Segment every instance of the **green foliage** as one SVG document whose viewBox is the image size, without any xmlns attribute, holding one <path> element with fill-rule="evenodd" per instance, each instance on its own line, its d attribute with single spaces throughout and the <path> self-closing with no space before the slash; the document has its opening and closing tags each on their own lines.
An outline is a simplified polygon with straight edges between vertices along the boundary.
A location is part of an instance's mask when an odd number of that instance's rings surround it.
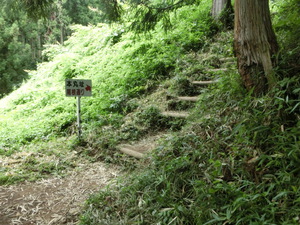
<svg viewBox="0 0 300 225">
<path fill-rule="evenodd" d="M 131 29 L 137 32 L 147 32 L 154 29 L 156 27 L 157 23 L 161 22 L 165 30 L 169 30 L 172 26 L 171 21 L 169 17 L 170 13 L 187 5 L 191 5 L 198 1 L 192 0 L 184 1 L 180 0 L 176 1 L 172 0 L 170 1 L 166 1 L 162 2 L 158 1 L 128 1 L 132 4 L 131 8 L 135 9 L 134 13 L 129 13 L 132 15 L 129 19 L 129 21 L 133 21 L 130 26 Z"/>
<path fill-rule="evenodd" d="M 2 161 L 16 157 L 21 152 L 34 149 L 41 149 L 41 153 L 49 148 L 40 145 L 50 146 L 60 137 L 65 140 L 60 142 L 52 148 L 64 149 L 66 143 L 69 149 L 77 149 L 82 156 L 93 160 L 102 159 L 108 162 L 115 162 L 121 158 L 120 154 L 116 152 L 115 146 L 125 140 L 136 140 L 145 135 L 166 128 L 174 130 L 181 126 L 180 122 L 166 122 L 155 107 L 139 107 L 138 99 L 145 94 L 153 91 L 161 81 L 169 77 L 175 69 L 176 61 L 188 50 L 189 42 L 195 42 L 197 34 L 191 35 L 190 31 L 183 33 L 179 31 L 185 26 L 183 23 L 167 35 L 161 30 L 153 31 L 151 39 L 145 36 L 137 37 L 124 29 L 123 25 L 114 24 L 109 27 L 103 23 L 93 27 L 73 26 L 73 34 L 64 45 L 49 45 L 41 57 L 49 61 L 37 65 L 37 71 L 29 71 L 30 79 L 23 83 L 21 87 L 1 100 L 0 117 L 0 156 Z M 50 156 L 55 156 L 54 164 L 45 160 L 44 155 L 39 152 L 43 156 L 37 161 L 18 161 L 17 166 L 13 168 L 6 166 L 0 171 L 1 183 L 6 185 L 24 180 L 34 180 L 54 174 L 59 174 L 74 166 L 69 160 L 64 162 L 65 154 L 60 155 L 50 152 Z M 93 80 L 93 98 L 82 98 L 82 117 L 83 141 L 79 143 L 75 141 L 76 137 L 76 100 L 64 97 L 64 78 L 84 78 Z M 132 111 L 137 116 L 129 126 L 124 126 L 123 116 Z M 41 23 L 35 31 L 28 37 L 35 38 L 43 32 Z M 32 23 L 22 28 L 26 38 L 31 28 L 35 29 Z M 208 27 L 207 20 L 201 22 L 200 18 L 197 23 L 204 27 Z M 188 18 L 188 7 L 182 11 L 183 17 Z M 184 48 L 180 47 L 183 40 L 185 44 Z M 11 27 L 18 32 L 18 26 Z M 193 17 L 191 24 L 198 17 Z M 204 32 L 201 36 L 205 41 Z M 124 165 L 130 165 L 124 160 Z M 173 17 L 174 23 L 177 17 Z"/>
<path fill-rule="evenodd" d="M 11 95 L 2 100 L 0 121 L 1 125 L 0 131 L 1 143 L 4 149 L 8 149 L 15 145 L 20 145 L 73 132 L 76 120 L 75 111 L 75 101 L 71 98 L 64 98 L 64 78 L 84 78 L 93 80 L 93 97 L 82 99 L 82 112 L 83 128 L 87 129 L 86 134 L 93 133 L 87 127 L 93 128 L 101 124 L 121 124 L 122 115 L 131 110 L 129 105 L 130 99 L 138 97 L 147 92 L 153 90 L 158 83 L 171 75 L 174 70 L 178 58 L 187 51 L 187 47 L 182 48 L 177 46 L 183 41 L 187 44 L 195 41 L 195 37 L 201 34 L 200 38 L 205 39 L 200 30 L 191 35 L 190 30 L 180 34 L 180 30 L 184 28 L 184 23 L 177 23 L 178 27 L 166 35 L 160 30 L 153 32 L 151 40 L 144 36 L 137 40 L 135 35 L 129 32 L 125 32 L 120 24 L 109 27 L 103 23 L 93 27 L 73 26 L 74 33 L 64 46 L 52 45 L 43 53 L 51 61 L 40 64 L 37 71 L 30 74 L 31 79 Z M 207 30 L 209 26 L 208 20 L 201 21 L 202 15 L 198 20 L 196 10 L 200 6 L 195 6 L 195 13 L 189 23 L 195 21 Z M 178 13 L 178 17 L 173 18 L 174 22 L 188 17 L 189 8 L 182 8 Z M 145 122 L 145 126 L 157 120 L 155 116 L 151 121 Z M 158 112 L 153 115 L 158 116 Z"/>
<path fill-rule="evenodd" d="M 30 79 L 18 89 L 0 101 L 0 151 L 1 161 L 9 162 L 0 171 L 0 184 L 9 184 L 24 180 L 34 180 L 52 174 L 61 174 L 73 167 L 84 157 L 94 160 L 101 159 L 107 162 L 121 162 L 122 157 L 115 148 L 118 143 L 130 140 L 137 140 L 144 135 L 164 129 L 179 130 L 182 126 L 181 122 L 168 121 L 160 115 L 158 97 L 149 104 L 141 103 L 141 99 L 154 92 L 160 84 L 167 79 L 174 92 L 188 86 L 184 93 L 190 94 L 187 79 L 209 79 L 211 75 L 204 74 L 203 67 L 216 66 L 220 63 L 216 58 L 225 57 L 231 54 L 229 33 L 213 36 L 219 28 L 208 18 L 209 6 L 208 1 L 203 5 L 185 6 L 177 10 L 177 14 L 170 14 L 170 20 L 175 28 L 167 33 L 159 26 L 147 36 L 138 37 L 125 29 L 124 25 L 73 26 L 73 35 L 63 45 L 52 45 L 43 52 L 49 61 L 39 64 L 37 71 L 30 71 Z M 283 46 L 291 46 L 287 52 L 281 56 L 283 64 L 275 71 L 282 78 L 272 92 L 261 98 L 254 98 L 243 89 L 237 73 L 233 72 L 217 75 L 220 82 L 207 91 L 203 91 L 186 125 L 179 132 L 170 134 L 162 140 L 151 157 L 151 163 L 144 162 L 142 167 L 129 177 L 89 198 L 80 219 L 83 224 L 299 224 L 299 170 L 300 128 L 299 75 L 292 59 L 299 54 L 298 47 L 287 40 Z M 76 141 L 75 99 L 64 97 L 64 78 L 81 78 L 93 80 L 93 98 L 82 98 L 82 114 L 83 142 Z M 9 166 L 10 158 L 21 162 L 17 169 Z M 204 52 L 210 56 L 206 59 L 197 57 Z M 287 75 L 286 67 L 293 65 L 291 74 Z M 21 152 L 35 152 L 19 158 Z M 221 43 L 209 44 L 208 40 L 217 40 Z"/>
<path fill-rule="evenodd" d="M 300 19 L 299 1 L 295 0 L 281 1 L 277 0 L 272 4 L 272 8 L 274 12 L 274 28 L 278 35 L 279 43 L 281 43 L 282 51 L 278 57 L 280 59 L 279 63 L 279 67 L 284 70 L 288 70 L 290 72 L 282 74 L 285 77 L 291 75 L 293 76 L 295 73 L 299 73 L 300 69 L 299 64 L 300 55 L 299 54 L 299 48 L 300 48 L 299 44 L 300 32 L 299 28 L 300 23 Z M 289 11 L 289 13 L 285 12 Z"/>
<path fill-rule="evenodd" d="M 230 74 L 220 75 L 220 82 L 211 90 L 202 94 L 188 124 L 180 133 L 170 136 L 163 140 L 152 156 L 152 162 L 147 168 L 132 175 L 131 179 L 121 180 L 116 187 L 103 190 L 89 199 L 81 219 L 82 224 L 109 223 L 128 224 L 134 223 L 141 224 L 282 224 L 299 224 L 299 218 L 299 176 L 298 170 L 300 143 L 299 79 L 297 65 L 292 63 L 297 59 L 298 50 L 297 43 L 284 40 L 284 46 L 290 46 L 291 51 L 282 53 L 280 66 L 276 71 L 279 77 L 285 77 L 279 81 L 277 88 L 267 95 L 260 98 L 254 98 L 242 88 L 237 74 Z M 181 73 L 172 84 L 174 89 L 179 91 L 188 84 L 184 75 L 199 77 L 205 80 L 201 66 L 196 67 L 193 61 L 187 56 L 175 65 L 176 71 Z M 223 54 L 227 52 L 223 50 L 219 52 L 211 51 L 215 54 Z M 285 74 L 287 65 L 292 73 Z"/>
<path fill-rule="evenodd" d="M 19 37 L 22 32 L 22 28 L 19 27 L 23 24 L 16 21 L 12 22 L 5 11 L 2 9 L 0 9 L 3 12 L 0 18 L 0 29 L 1 27 L 0 36 L 0 56 L 1 60 L 0 69 L 0 98 L 5 94 L 11 92 L 14 88 L 19 86 L 23 80 L 27 78 L 27 73 L 22 70 L 25 68 L 30 68 L 32 62 L 30 58 L 31 58 L 31 50 L 29 44 L 23 44 Z"/>
<path fill-rule="evenodd" d="M 96 24 L 104 19 L 97 14 L 99 4 L 94 0 L 84 0 L 71 1 L 67 0 L 43 1 L 37 1 L 33 0 L 27 1 L 8 1 L 2 0 L 0 9 L 1 13 L 0 20 L 0 26 L 1 30 L 0 35 L 0 55 L 1 59 L 0 70 L 0 98 L 9 93 L 21 85 L 22 82 L 28 78 L 28 74 L 23 70 L 35 69 L 35 63 L 50 59 L 50 55 L 42 56 L 41 52 L 44 49 L 43 44 L 63 43 L 71 33 L 70 24 L 74 23 L 87 25 L 90 24 Z M 31 16 L 27 16 L 26 12 L 29 12 L 30 15 L 36 17 L 36 20 L 32 20 Z M 65 71 L 67 77 L 72 71 Z M 38 19 L 42 14 L 46 18 Z"/>
<path fill-rule="evenodd" d="M 299 158 L 299 114 L 292 110 L 296 104 L 289 106 L 280 100 L 285 93 L 279 90 L 272 94 L 277 97 L 253 98 L 241 88 L 237 74 L 232 75 L 223 77 L 219 85 L 212 91 L 203 95 L 199 101 L 191 120 L 182 132 L 176 135 L 171 135 L 161 142 L 152 156 L 152 163 L 145 169 L 132 175 L 131 179 L 121 180 L 117 187 L 106 189 L 91 197 L 86 204 L 87 208 L 82 216 L 82 224 L 109 223 L 129 224 L 134 222 L 140 224 L 197 224 L 299 224 L 298 168 Z M 292 116 L 297 116 L 298 120 L 288 121 L 284 119 L 278 113 L 279 108 Z"/>
<path fill-rule="evenodd" d="M 48 16 L 51 9 L 51 6 L 54 1 L 55 0 L 46 0 L 42 1 L 38 0 L 27 0 L 25 1 L 13 1 L 12 4 L 13 4 L 12 7 L 18 6 L 16 7 L 24 7 L 27 12 L 31 17 L 38 18 L 42 16 L 47 18 L 47 14 Z"/>
<path fill-rule="evenodd" d="M 102 0 L 98 1 L 98 2 L 101 13 L 101 15 L 106 22 L 116 21 L 120 20 L 121 16 L 121 15 L 123 11 L 122 7 L 120 6 L 120 2 L 119 2 L 116 0 L 109 1 Z"/>
<path fill-rule="evenodd" d="M 158 131 L 167 127 L 167 122 L 166 118 L 161 115 L 160 110 L 159 108 L 153 106 L 149 106 L 142 111 L 138 113 L 137 113 L 136 117 L 137 123 L 141 123 L 139 125 L 145 129 L 147 130 Z"/>
<path fill-rule="evenodd" d="M 196 0 L 180 0 L 156 1 L 145 1 L 135 0 L 121 1 L 119 2 L 115 0 L 111 1 L 100 0 L 99 3 L 99 8 L 102 13 L 101 16 L 107 21 L 114 21 L 123 20 L 124 24 L 129 24 L 128 27 L 136 33 L 147 32 L 154 30 L 158 23 L 162 23 L 164 29 L 169 30 L 172 26 L 170 18 L 170 14 L 178 9 L 188 5 L 189 6 L 200 2 Z"/>
<path fill-rule="evenodd" d="M 101 6 L 98 0 L 66 0 L 62 1 L 62 7 L 65 11 L 66 15 L 70 18 L 70 24 L 77 24 L 86 25 L 93 24 L 95 25 L 100 22 L 104 22 L 104 18 L 100 15 L 99 10 L 100 7 L 101 9 Z"/>
</svg>

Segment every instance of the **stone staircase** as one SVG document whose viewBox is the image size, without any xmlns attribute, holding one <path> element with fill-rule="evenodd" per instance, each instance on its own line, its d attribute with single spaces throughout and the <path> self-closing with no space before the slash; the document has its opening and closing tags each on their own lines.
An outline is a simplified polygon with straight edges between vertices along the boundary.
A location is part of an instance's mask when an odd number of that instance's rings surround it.
<svg viewBox="0 0 300 225">
<path fill-rule="evenodd" d="M 202 92 L 200 92 L 195 95 L 191 96 L 167 96 L 166 102 L 168 103 L 167 110 L 161 112 L 161 115 L 170 119 L 170 120 L 179 119 L 184 120 L 189 117 L 189 110 L 194 107 L 194 105 L 197 101 Z M 145 140 L 136 143 L 130 144 L 125 144 L 117 146 L 117 147 L 121 152 L 139 159 L 146 157 L 150 151 L 156 147 L 156 143 L 161 137 L 161 135 L 157 135 L 151 138 L 153 139 L 145 145 Z M 222 62 L 223 67 L 219 68 L 210 68 L 205 71 L 209 74 L 214 75 L 226 72 L 230 70 L 229 68 L 234 65 L 234 58 L 219 58 L 220 62 Z M 220 81 L 215 78 L 210 80 L 190 80 L 190 86 L 193 88 L 198 89 L 203 91 L 203 89 L 207 88 L 211 85 L 215 84 Z"/>
<path fill-rule="evenodd" d="M 182 118 L 187 118 L 189 115 L 189 109 L 192 108 L 197 101 L 199 96 L 202 93 L 198 93 L 198 95 L 194 96 L 178 96 L 168 97 L 173 100 L 171 101 L 173 102 L 169 103 L 168 107 L 170 110 L 162 112 L 162 115 L 167 117 Z M 206 81 L 191 81 L 192 88 L 193 87 L 195 87 L 195 89 L 200 86 L 203 90 L 203 88 L 207 88 L 210 85 L 214 84 L 218 82 L 218 80 L 210 80 Z M 186 110 L 184 111 L 180 110 L 176 110 L 176 107 L 177 104 L 181 104 L 180 103 L 183 105 L 188 105 L 190 106 L 186 106 Z M 226 70 L 221 70 L 224 71 Z M 191 104 L 186 104 L 189 103 Z M 171 110 L 174 109 L 175 109 L 175 110 Z"/>
</svg>

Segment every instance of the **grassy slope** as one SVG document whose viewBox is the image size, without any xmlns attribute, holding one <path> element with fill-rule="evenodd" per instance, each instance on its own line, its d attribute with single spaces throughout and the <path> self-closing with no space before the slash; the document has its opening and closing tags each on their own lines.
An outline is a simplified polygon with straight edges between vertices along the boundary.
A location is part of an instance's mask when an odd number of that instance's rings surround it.
<svg viewBox="0 0 300 225">
<path fill-rule="evenodd" d="M 42 155 L 54 154 L 58 161 L 65 156 L 47 146 L 55 146 L 64 150 L 65 154 L 77 147 L 81 151 L 90 150 L 88 154 L 100 154 L 106 159 L 115 152 L 113 147 L 120 141 L 131 137 L 131 130 L 126 135 L 120 129 L 124 115 L 139 106 L 130 99 L 136 98 L 152 90 L 163 80 L 170 76 L 170 72 L 174 71 L 176 60 L 192 48 L 198 48 L 205 43 L 204 31 L 207 35 L 211 33 L 207 25 L 208 17 L 204 15 L 199 17 L 197 12 L 191 16 L 187 7 L 181 10 L 181 18 L 176 23 L 177 29 L 166 35 L 162 30 L 154 31 L 151 37 L 137 37 L 130 32 L 125 31 L 121 25 L 115 25 L 109 26 L 101 24 L 96 27 L 89 27 L 75 26 L 73 36 L 62 46 L 50 46 L 43 52 L 48 61 L 38 65 L 38 71 L 30 71 L 30 79 L 24 83 L 21 87 L 0 101 L 0 154 L 5 166 L 0 172 L 1 183 L 6 184 L 21 179 L 34 179 L 34 176 L 40 176 L 40 169 L 34 168 L 34 174 L 30 175 L 33 171 L 18 167 L 14 173 L 10 173 L 11 162 L 9 158 L 19 158 L 19 152 L 35 152 Z M 82 98 L 82 115 L 85 144 L 85 148 L 79 147 L 76 138 L 76 102 L 74 98 L 68 98 L 64 96 L 64 82 L 65 78 L 81 78 L 93 80 L 93 98 Z M 181 31 L 187 27 L 187 32 L 183 35 Z M 22 162 L 31 162 L 24 157 Z M 196 7 L 195 12 L 203 10 Z M 135 136 L 143 135 L 139 131 Z M 68 167 L 68 161 L 62 167 Z M 38 165 L 43 164 L 41 160 Z"/>
<path fill-rule="evenodd" d="M 86 210 L 82 215 L 82 224 L 153 224 L 157 223 L 166 224 L 227 224 L 298 224 L 300 191 L 298 175 L 299 153 L 299 81 L 295 72 L 295 77 L 287 77 L 280 82 L 277 90 L 262 98 L 251 98 L 240 86 L 237 74 L 231 73 L 223 77 L 219 85 L 201 97 L 189 122 L 180 132 L 171 135 L 162 142 L 153 158 L 153 163 L 130 179 L 123 181 L 113 189 L 103 191 L 88 200 Z M 209 4 L 204 8 L 184 8 L 178 12 L 175 29 L 166 35 L 159 29 L 153 33 L 151 38 L 141 37 L 137 40 L 120 26 L 110 27 L 103 25 L 96 27 L 75 27 L 76 32 L 64 46 L 52 46 L 45 51 L 50 61 L 40 65 L 38 70 L 31 73 L 31 78 L 22 87 L 0 101 L 0 149 L 1 161 L 8 163 L 0 169 L 0 180 L 3 185 L 24 179 L 36 179 L 45 175 L 59 173 L 76 166 L 77 154 L 88 150 L 88 154 L 95 154 L 94 159 L 99 155 L 107 160 L 116 160 L 120 159 L 114 147 L 118 142 L 141 137 L 151 131 L 140 130 L 135 124 L 150 125 L 142 121 L 148 117 L 147 110 L 141 111 L 142 116 L 125 128 L 122 126 L 124 115 L 135 110 L 139 111 L 140 97 L 147 103 L 147 95 L 153 93 L 158 84 L 176 74 L 175 79 L 166 82 L 165 87 L 177 81 L 179 76 L 192 75 L 200 70 L 198 55 L 207 52 L 225 56 L 230 52 L 230 37 L 225 34 L 221 35 L 222 48 L 209 46 L 214 28 L 205 15 L 199 16 L 199 11 L 209 12 Z M 77 145 L 75 133 L 75 99 L 64 97 L 64 79 L 69 77 L 93 79 L 93 97 L 82 99 L 83 112 L 84 146 Z M 18 161 L 17 167 L 9 160 Z M 284 74 L 285 70 L 277 73 Z"/>
<path fill-rule="evenodd" d="M 170 135 L 158 146 L 152 157 L 153 161 L 133 174 L 131 178 L 121 179 L 118 185 L 101 191 L 88 200 L 81 219 L 81 224 L 240 224 L 299 224 L 299 160 L 300 143 L 299 100 L 299 70 L 295 66 L 288 75 L 284 69 L 299 61 L 298 57 L 299 47 L 291 42 L 284 42 L 281 35 L 285 35 L 288 29 L 296 29 L 284 15 L 275 18 L 281 26 L 276 26 L 282 48 L 292 49 L 291 53 L 280 55 L 280 67 L 276 71 L 280 80 L 277 88 L 264 97 L 254 98 L 242 89 L 236 73 L 231 73 L 221 78 L 221 82 L 210 91 L 202 95 L 189 122 L 181 131 Z M 180 58 L 180 67 L 176 68 L 177 73 L 188 74 L 192 71 L 196 72 L 197 68 L 189 56 Z M 218 39 L 221 44 L 226 47 L 226 41 Z M 289 40 L 293 40 L 296 36 L 291 35 Z M 287 26 L 281 25 L 284 19 Z M 196 52 L 193 56 L 197 56 L 201 52 Z M 217 53 L 224 54 L 216 48 Z"/>
</svg>

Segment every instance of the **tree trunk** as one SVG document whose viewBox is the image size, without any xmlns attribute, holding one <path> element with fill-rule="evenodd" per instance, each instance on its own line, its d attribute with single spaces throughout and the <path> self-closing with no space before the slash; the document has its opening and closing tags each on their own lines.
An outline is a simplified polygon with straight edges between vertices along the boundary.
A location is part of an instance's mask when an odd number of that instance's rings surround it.
<svg viewBox="0 0 300 225">
<path fill-rule="evenodd" d="M 276 84 L 276 79 L 273 70 L 272 56 L 278 52 L 278 46 L 275 34 L 272 28 L 269 7 L 269 0 L 235 0 L 235 17 L 234 40 L 234 48 L 238 64 L 238 69 L 243 81 L 245 87 L 249 90 L 254 89 L 254 95 L 258 96 L 264 93 Z"/>
<path fill-rule="evenodd" d="M 36 60 L 40 60 L 42 57 L 42 40 L 40 32 L 40 25 L 38 22 L 37 37 L 37 58 L 34 59 Z"/>
<path fill-rule="evenodd" d="M 65 25 L 61 24 L 60 29 L 60 44 L 63 45 L 64 43 L 64 26 Z"/>
<path fill-rule="evenodd" d="M 213 0 L 213 4 L 211 12 L 213 18 L 218 19 L 218 18 L 223 10 L 227 8 L 230 8 L 231 6 L 231 0 Z"/>
</svg>

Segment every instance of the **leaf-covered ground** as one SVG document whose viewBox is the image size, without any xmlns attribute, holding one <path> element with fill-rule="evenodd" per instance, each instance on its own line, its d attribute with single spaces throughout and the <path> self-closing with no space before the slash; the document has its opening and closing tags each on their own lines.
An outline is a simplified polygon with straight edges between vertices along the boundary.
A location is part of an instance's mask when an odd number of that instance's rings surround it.
<svg viewBox="0 0 300 225">
<path fill-rule="evenodd" d="M 48 224 L 48 225 L 71 224 L 75 224 L 78 220 L 78 216 L 85 200 L 89 195 L 97 191 L 112 181 L 120 173 L 117 167 L 108 166 L 100 162 L 89 164 L 83 164 L 69 174 L 65 177 L 54 177 L 37 181 L 38 182 L 27 182 L 20 184 L 0 187 L 0 225 Z"/>
</svg>

